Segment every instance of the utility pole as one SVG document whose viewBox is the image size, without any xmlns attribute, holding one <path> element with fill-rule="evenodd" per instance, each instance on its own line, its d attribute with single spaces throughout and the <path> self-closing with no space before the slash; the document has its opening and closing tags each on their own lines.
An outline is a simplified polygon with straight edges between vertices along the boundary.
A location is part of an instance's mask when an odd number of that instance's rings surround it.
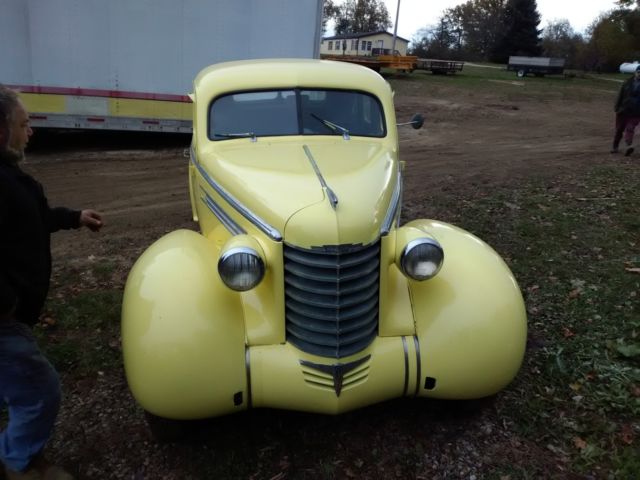
<svg viewBox="0 0 640 480">
<path fill-rule="evenodd" d="M 397 34 L 397 30 L 398 22 L 400 7 L 400 0 L 397 0 L 397 4 L 396 19 L 394 25 L 394 30 L 392 46 L 391 54 L 393 55 L 395 54 L 395 50 Z"/>
</svg>

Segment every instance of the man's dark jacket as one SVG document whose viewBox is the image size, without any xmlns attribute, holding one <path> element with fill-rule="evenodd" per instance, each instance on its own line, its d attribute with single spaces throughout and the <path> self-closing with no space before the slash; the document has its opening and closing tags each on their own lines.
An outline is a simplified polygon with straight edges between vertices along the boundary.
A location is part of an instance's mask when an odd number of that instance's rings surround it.
<svg viewBox="0 0 640 480">
<path fill-rule="evenodd" d="M 0 151 L 0 314 L 4 315 L 15 308 L 14 319 L 30 325 L 36 323 L 47 296 L 51 272 L 50 234 L 60 229 L 79 228 L 80 212 L 64 208 L 50 208 L 41 184 L 20 169 L 15 161 L 8 155 Z"/>
<path fill-rule="evenodd" d="M 615 112 L 622 115 L 637 117 L 640 117 L 640 81 L 636 81 L 634 76 L 626 80 L 621 87 L 615 106 Z"/>
</svg>

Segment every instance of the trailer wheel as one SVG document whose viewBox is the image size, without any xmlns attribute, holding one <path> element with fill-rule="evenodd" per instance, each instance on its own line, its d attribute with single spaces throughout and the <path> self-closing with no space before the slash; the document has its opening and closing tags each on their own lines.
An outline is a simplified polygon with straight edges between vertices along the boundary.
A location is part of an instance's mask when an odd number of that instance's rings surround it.
<svg viewBox="0 0 640 480">
<path fill-rule="evenodd" d="M 527 75 L 527 71 L 524 69 L 519 69 L 517 72 L 517 76 L 521 78 L 525 77 Z"/>
</svg>

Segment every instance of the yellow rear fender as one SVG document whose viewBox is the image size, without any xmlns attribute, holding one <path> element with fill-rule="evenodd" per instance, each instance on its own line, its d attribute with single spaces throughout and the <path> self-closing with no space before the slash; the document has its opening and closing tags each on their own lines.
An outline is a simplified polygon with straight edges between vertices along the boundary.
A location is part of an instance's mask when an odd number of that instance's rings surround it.
<svg viewBox="0 0 640 480">
<path fill-rule="evenodd" d="M 153 244 L 137 261 L 128 278 L 123 299 L 122 322 L 123 355 L 127 379 L 135 398 L 145 409 L 158 416 L 177 419 L 203 418 L 231 413 L 246 408 L 248 399 L 245 359 L 245 331 L 243 311 L 240 296 L 223 285 L 217 271 L 219 252 L 214 243 L 196 232 L 180 229 L 165 236 Z"/>
<path fill-rule="evenodd" d="M 527 329 L 525 307 L 521 293 L 514 277 L 500 256 L 488 245 L 470 233 L 448 224 L 430 220 L 416 220 L 406 225 L 422 230 L 440 242 L 444 251 L 444 261 L 441 271 L 433 279 L 421 282 L 409 280 L 409 287 L 416 328 L 421 374 L 420 396 L 455 399 L 478 398 L 494 394 L 503 388 L 513 379 L 520 367 L 525 349 Z"/>
</svg>

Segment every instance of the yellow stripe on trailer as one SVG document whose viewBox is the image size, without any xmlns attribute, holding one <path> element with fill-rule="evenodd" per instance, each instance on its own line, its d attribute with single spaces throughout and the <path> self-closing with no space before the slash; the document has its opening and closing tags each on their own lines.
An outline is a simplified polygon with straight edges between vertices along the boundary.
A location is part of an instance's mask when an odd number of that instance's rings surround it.
<svg viewBox="0 0 640 480">
<path fill-rule="evenodd" d="M 192 104 L 184 102 L 161 101 L 155 100 L 127 99 L 119 98 L 115 99 L 111 98 L 109 101 L 109 115 L 116 116 L 133 117 L 186 120 L 190 121 L 192 118 Z"/>
<path fill-rule="evenodd" d="M 77 104 L 83 103 L 86 112 L 87 103 L 94 107 L 89 109 L 92 115 L 100 115 L 116 117 L 169 119 L 190 121 L 192 117 L 192 103 L 157 100 L 95 97 L 87 97 L 67 95 L 20 93 L 21 98 L 27 110 L 34 114 L 78 114 Z"/>
<path fill-rule="evenodd" d="M 66 113 L 66 100 L 64 95 L 46 94 L 18 93 L 27 110 L 33 113 Z"/>
</svg>

